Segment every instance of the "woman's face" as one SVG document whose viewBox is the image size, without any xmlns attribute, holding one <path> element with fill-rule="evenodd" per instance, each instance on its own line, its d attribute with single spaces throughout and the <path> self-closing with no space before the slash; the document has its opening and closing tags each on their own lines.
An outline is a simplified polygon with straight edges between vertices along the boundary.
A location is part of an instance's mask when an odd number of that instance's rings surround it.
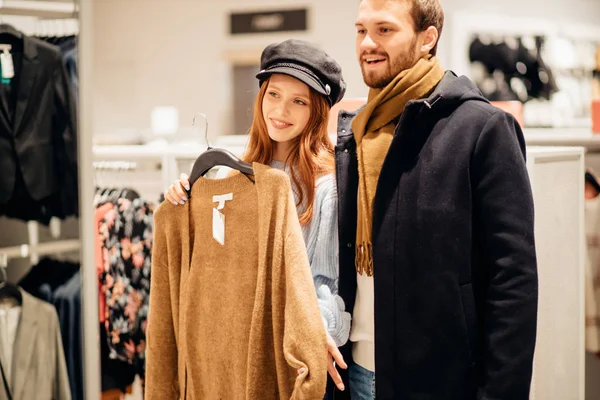
<svg viewBox="0 0 600 400">
<path fill-rule="evenodd" d="M 270 138 L 277 144 L 285 146 L 291 144 L 291 141 L 301 134 L 309 121 L 311 109 L 310 102 L 310 90 L 308 86 L 302 82 L 290 76 L 282 74 L 273 74 L 270 78 L 262 103 L 262 110 L 263 116 Z"/>
</svg>

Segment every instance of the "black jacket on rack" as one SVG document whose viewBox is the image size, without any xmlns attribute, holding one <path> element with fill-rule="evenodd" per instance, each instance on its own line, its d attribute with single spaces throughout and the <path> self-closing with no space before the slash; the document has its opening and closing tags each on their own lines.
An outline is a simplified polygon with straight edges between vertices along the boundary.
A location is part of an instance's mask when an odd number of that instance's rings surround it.
<svg viewBox="0 0 600 400">
<path fill-rule="evenodd" d="M 78 214 L 76 122 L 76 111 L 62 55 L 58 47 L 25 35 L 8 25 L 0 25 L 0 44 L 10 44 L 15 75 L 9 83 L 0 83 L 0 172 L 0 214 L 25 220 L 37 220 L 46 224 L 53 215 L 60 218 Z"/>
</svg>

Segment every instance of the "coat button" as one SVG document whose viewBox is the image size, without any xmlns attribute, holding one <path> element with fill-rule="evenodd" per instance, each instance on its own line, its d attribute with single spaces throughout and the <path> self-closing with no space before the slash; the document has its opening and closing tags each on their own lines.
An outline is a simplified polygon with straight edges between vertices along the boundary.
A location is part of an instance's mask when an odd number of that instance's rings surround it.
<svg viewBox="0 0 600 400">
<path fill-rule="evenodd" d="M 346 133 L 346 130 L 344 129 L 341 130 L 342 133 Z"/>
<path fill-rule="evenodd" d="M 348 244 L 347 242 L 347 247 L 350 248 L 352 247 L 352 243 L 350 241 Z"/>
<path fill-rule="evenodd" d="M 344 149 L 344 153 L 348 153 L 350 151 L 348 149 Z"/>
</svg>

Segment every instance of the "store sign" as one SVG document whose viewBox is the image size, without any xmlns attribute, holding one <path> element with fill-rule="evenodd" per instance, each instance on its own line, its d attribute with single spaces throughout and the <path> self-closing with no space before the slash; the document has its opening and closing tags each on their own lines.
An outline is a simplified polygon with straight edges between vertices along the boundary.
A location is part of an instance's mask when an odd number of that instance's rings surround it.
<svg viewBox="0 0 600 400">
<path fill-rule="evenodd" d="M 230 34 L 236 34 L 263 33 L 273 32 L 296 31 L 305 31 L 307 28 L 307 9 L 298 9 L 296 10 L 287 10 L 245 13 L 234 13 L 230 14 Z"/>
</svg>

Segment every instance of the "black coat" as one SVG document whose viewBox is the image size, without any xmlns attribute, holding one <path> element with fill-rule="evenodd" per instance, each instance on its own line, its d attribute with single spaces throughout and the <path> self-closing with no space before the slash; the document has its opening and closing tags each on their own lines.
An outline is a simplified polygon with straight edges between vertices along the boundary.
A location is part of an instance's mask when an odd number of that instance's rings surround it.
<svg viewBox="0 0 600 400">
<path fill-rule="evenodd" d="M 376 399 L 381 400 L 466 400 L 470 399 L 503 400 L 527 400 L 529 394 L 536 334 L 537 299 L 537 274 L 533 219 L 533 201 L 525 160 L 525 143 L 521 129 L 512 117 L 489 104 L 470 80 L 448 72 L 429 99 L 409 102 L 399 122 L 381 172 L 375 197 L 372 234 L 374 263 Z M 336 161 L 339 203 L 340 267 L 339 292 L 352 313 L 356 294 L 355 248 L 358 174 L 355 142 L 351 127 L 352 113 L 341 112 L 339 116 Z M 341 349 L 347 361 L 351 359 L 350 343 Z M 336 392 L 336 400 L 349 394 Z"/>
<path fill-rule="evenodd" d="M 11 44 L 15 69 L 15 75 L 10 84 L 0 84 L 0 213 L 27 220 L 32 219 L 47 223 L 51 216 L 64 217 L 78 214 L 76 122 L 76 111 L 63 60 L 59 48 L 34 38 L 26 36 L 4 24 L 0 30 L 0 43 Z"/>
</svg>

